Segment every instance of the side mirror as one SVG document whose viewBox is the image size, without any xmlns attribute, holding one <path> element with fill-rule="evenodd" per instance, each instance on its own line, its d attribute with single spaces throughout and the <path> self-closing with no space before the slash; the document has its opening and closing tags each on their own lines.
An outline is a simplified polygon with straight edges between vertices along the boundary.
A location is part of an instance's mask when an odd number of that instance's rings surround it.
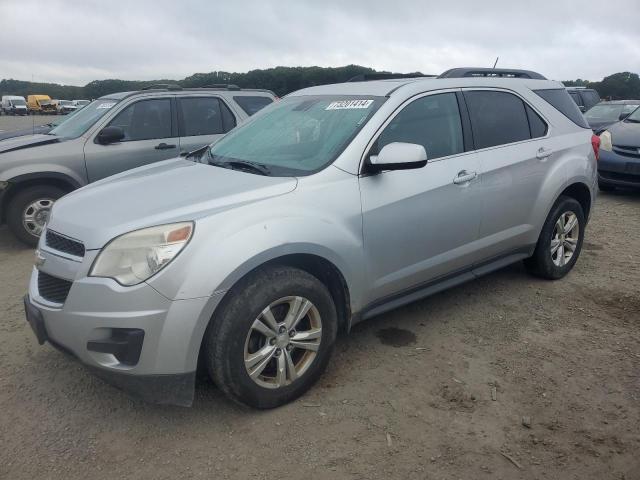
<svg viewBox="0 0 640 480">
<path fill-rule="evenodd" d="M 394 142 L 384 146 L 378 155 L 371 155 L 369 159 L 369 166 L 370 170 L 377 172 L 385 170 L 394 170 L 417 169 L 425 166 L 427 162 L 427 154 L 424 146 L 416 144 L 400 142 Z"/>
<path fill-rule="evenodd" d="M 109 126 L 101 130 L 97 136 L 97 142 L 104 145 L 113 143 L 121 141 L 126 136 L 122 128 L 113 126 Z"/>
</svg>

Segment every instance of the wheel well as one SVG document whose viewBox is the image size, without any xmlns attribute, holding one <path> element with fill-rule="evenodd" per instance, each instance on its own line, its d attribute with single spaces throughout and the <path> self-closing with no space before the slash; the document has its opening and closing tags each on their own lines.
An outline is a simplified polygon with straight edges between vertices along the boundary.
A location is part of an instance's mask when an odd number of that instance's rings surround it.
<svg viewBox="0 0 640 480">
<path fill-rule="evenodd" d="M 53 186 L 61 189 L 68 193 L 78 188 L 73 183 L 62 178 L 50 177 L 38 177 L 36 178 L 30 178 L 10 183 L 10 187 L 2 199 L 2 203 L 0 205 L 0 223 L 4 223 L 6 220 L 6 213 L 8 206 L 15 195 L 26 188 L 29 188 L 35 186 Z"/>
<path fill-rule="evenodd" d="M 591 205 L 591 194 L 589 188 L 583 183 L 574 183 L 565 189 L 560 195 L 568 196 L 573 198 L 579 202 L 584 212 L 585 218 L 588 218 L 589 216 Z"/>
<path fill-rule="evenodd" d="M 269 265 L 290 266 L 303 270 L 317 278 L 327 287 L 333 299 L 337 311 L 339 326 L 340 329 L 346 329 L 351 315 L 350 300 L 350 296 L 347 284 L 340 270 L 331 262 L 322 257 L 311 254 L 290 254 L 270 260 L 261 266 Z"/>
</svg>

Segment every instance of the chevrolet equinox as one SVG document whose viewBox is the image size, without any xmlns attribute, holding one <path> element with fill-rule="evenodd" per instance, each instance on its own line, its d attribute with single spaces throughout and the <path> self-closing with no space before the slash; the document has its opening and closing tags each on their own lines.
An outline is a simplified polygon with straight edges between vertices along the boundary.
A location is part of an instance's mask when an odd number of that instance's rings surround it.
<svg viewBox="0 0 640 480">
<path fill-rule="evenodd" d="M 298 91 L 265 108 L 217 142 L 188 156 L 151 164 L 101 180 L 65 196 L 55 204 L 39 244 L 25 305 L 27 318 L 38 339 L 66 351 L 111 383 L 152 402 L 191 405 L 198 365 L 205 367 L 218 387 L 232 399 L 257 408 L 277 407 L 301 395 L 318 379 L 330 359 L 337 333 L 363 320 L 522 260 L 530 272 L 546 279 L 565 277 L 578 259 L 596 190 L 598 141 L 562 85 L 533 72 L 491 69 L 453 69 L 435 78 L 393 79 L 319 86 Z"/>
</svg>

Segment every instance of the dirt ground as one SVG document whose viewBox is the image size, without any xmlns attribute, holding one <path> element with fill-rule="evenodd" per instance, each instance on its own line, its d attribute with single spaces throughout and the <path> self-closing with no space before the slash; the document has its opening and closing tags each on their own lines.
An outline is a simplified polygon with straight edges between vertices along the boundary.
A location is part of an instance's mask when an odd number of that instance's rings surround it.
<svg viewBox="0 0 640 480">
<path fill-rule="evenodd" d="M 273 411 L 254 411 L 231 404 L 208 380 L 199 381 L 193 408 L 152 406 L 132 399 L 89 374 L 83 367 L 47 345 L 40 347 L 23 318 L 22 301 L 34 254 L 0 229 L 0 455 L 0 479 L 115 479 L 235 478 L 242 479 L 302 478 L 313 479 L 640 479 L 640 194 L 601 195 L 588 228 L 583 253 L 571 275 L 555 283 L 529 277 L 519 264 L 360 325 L 350 335 L 340 338 L 330 368 L 318 384 L 300 400 Z"/>
</svg>

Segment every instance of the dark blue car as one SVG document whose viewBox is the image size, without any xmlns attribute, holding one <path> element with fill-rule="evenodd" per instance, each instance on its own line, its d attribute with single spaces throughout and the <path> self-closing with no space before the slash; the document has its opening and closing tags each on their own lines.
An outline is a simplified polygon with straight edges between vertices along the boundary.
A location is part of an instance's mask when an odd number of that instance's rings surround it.
<svg viewBox="0 0 640 480">
<path fill-rule="evenodd" d="M 632 114 L 622 121 L 610 125 L 600 136 L 601 141 L 599 153 L 598 174 L 600 191 L 609 191 L 621 187 L 640 188 L 640 109 L 636 109 Z"/>
</svg>

